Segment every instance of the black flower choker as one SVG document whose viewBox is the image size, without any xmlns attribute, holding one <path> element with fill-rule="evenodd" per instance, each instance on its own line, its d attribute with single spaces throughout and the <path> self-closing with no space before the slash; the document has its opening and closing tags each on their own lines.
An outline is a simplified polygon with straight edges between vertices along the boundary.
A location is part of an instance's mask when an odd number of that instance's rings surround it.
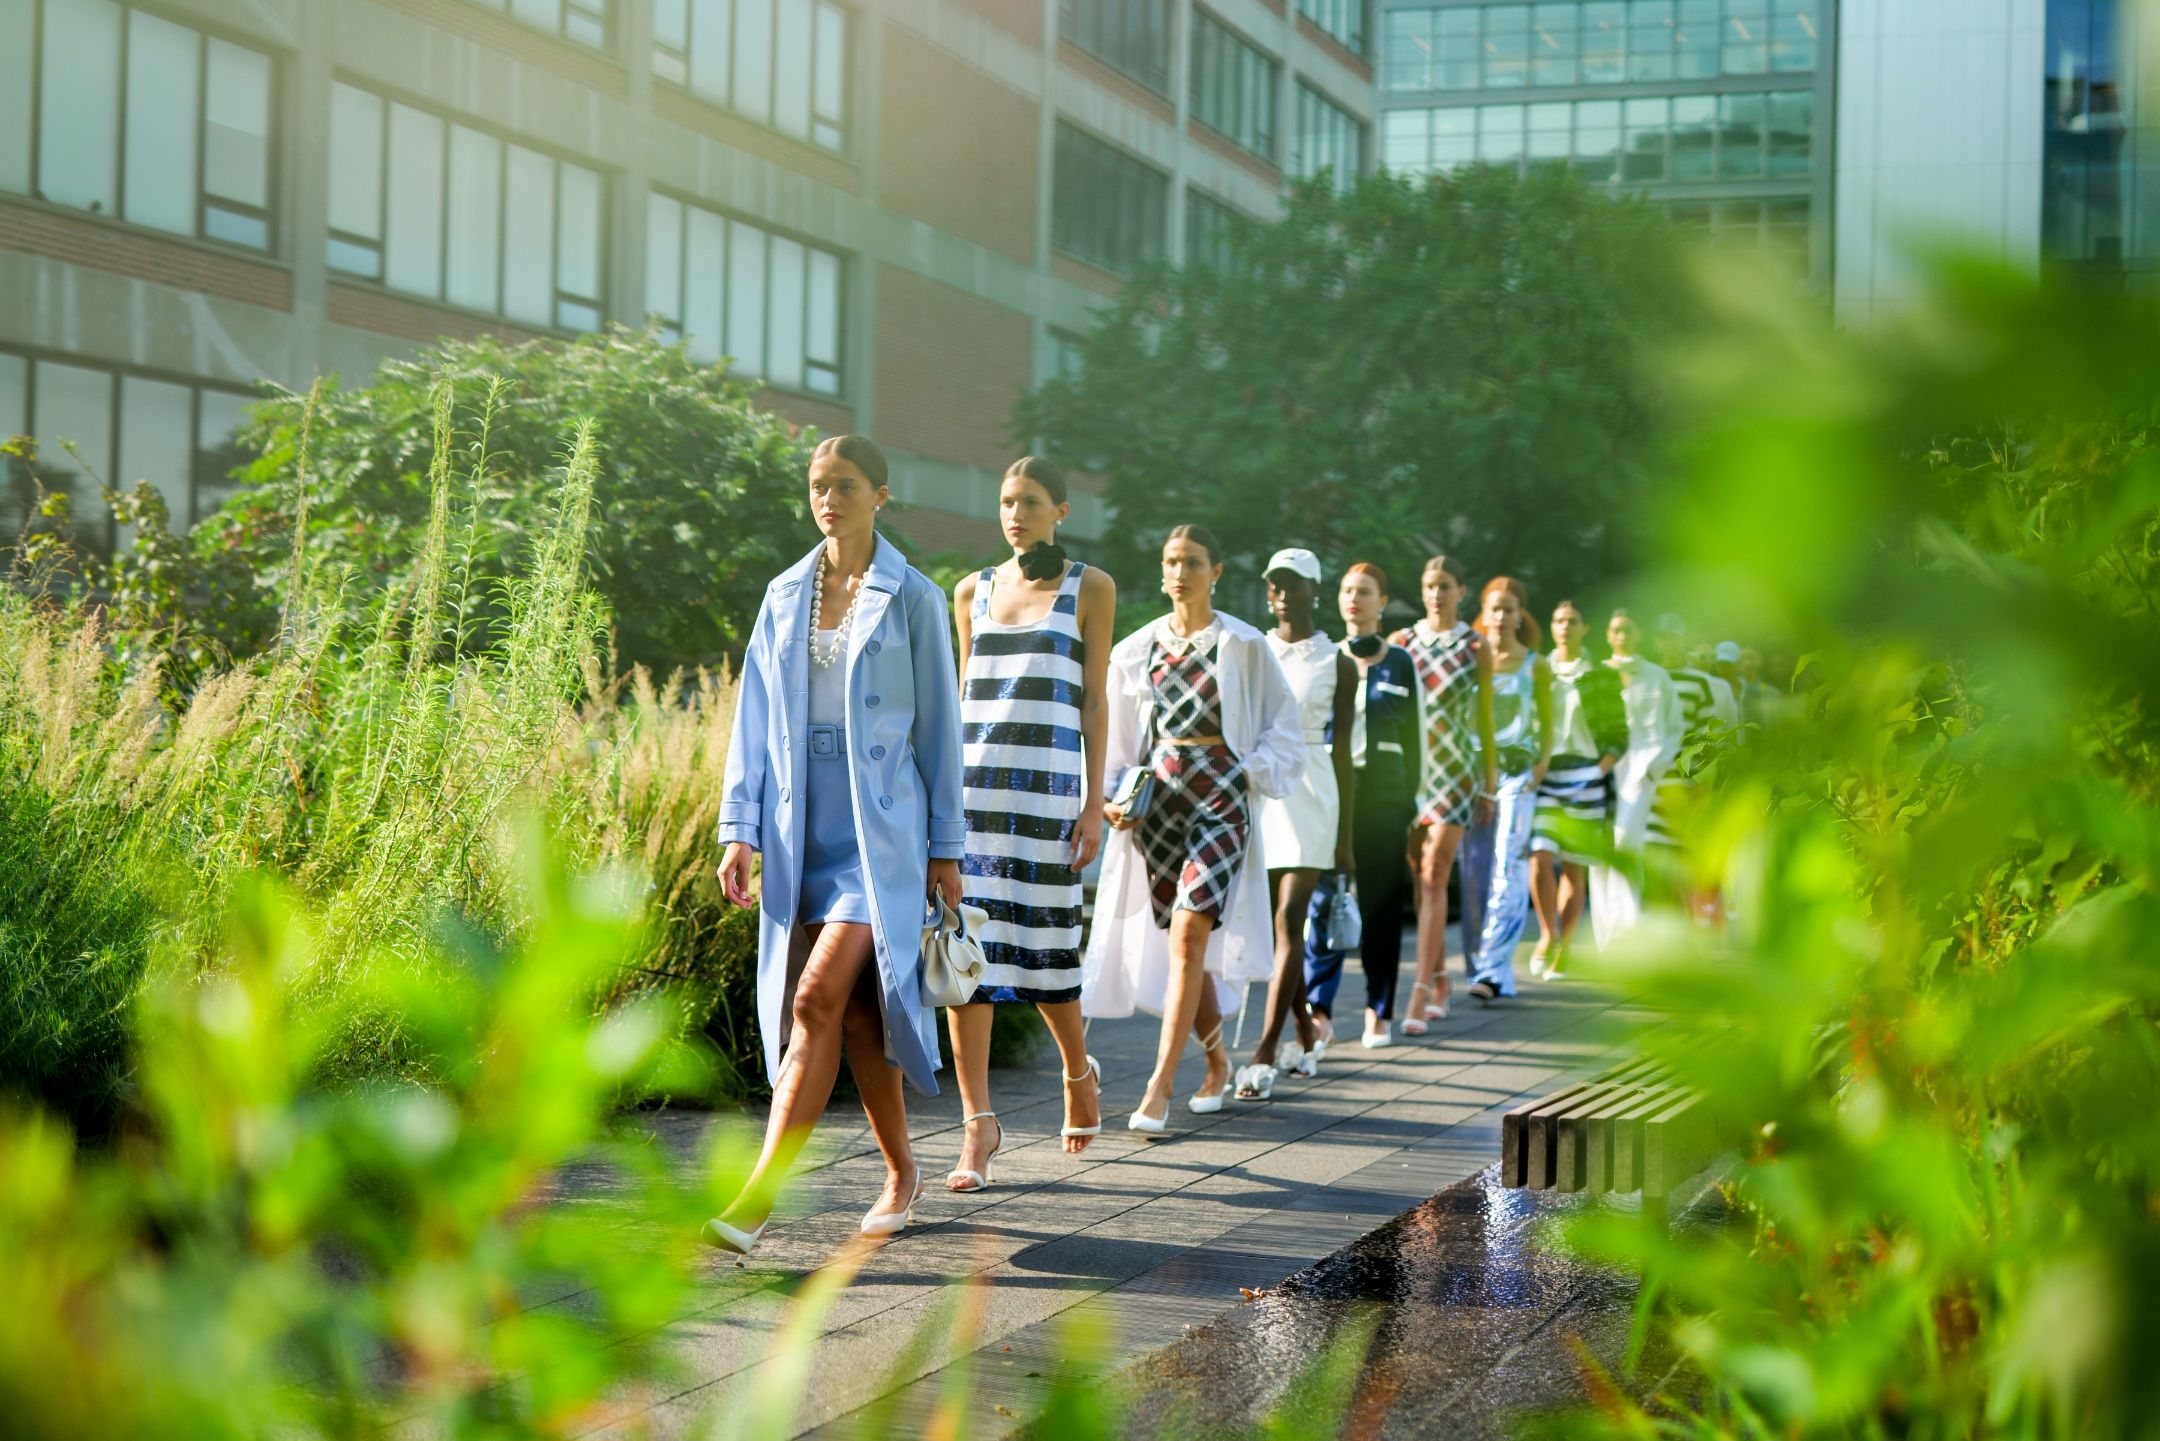
<svg viewBox="0 0 2160 1441">
<path fill-rule="evenodd" d="M 1053 542 L 1044 542 L 1016 555 L 1018 565 L 1024 577 L 1032 581 L 1041 581 L 1055 578 L 1062 574 L 1067 564 L 1067 551 Z"/>
</svg>

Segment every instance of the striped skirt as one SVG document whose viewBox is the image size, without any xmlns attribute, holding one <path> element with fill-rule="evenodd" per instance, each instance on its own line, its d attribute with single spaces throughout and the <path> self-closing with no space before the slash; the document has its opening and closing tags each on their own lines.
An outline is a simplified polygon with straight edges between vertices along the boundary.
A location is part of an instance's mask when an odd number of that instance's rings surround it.
<svg viewBox="0 0 2160 1441">
<path fill-rule="evenodd" d="M 1594 841 L 1608 840 L 1613 810 L 1613 790 L 1611 778 L 1594 759 L 1565 755 L 1553 757 L 1537 794 L 1530 851 L 1553 854 L 1567 862 L 1587 864 Z"/>
</svg>

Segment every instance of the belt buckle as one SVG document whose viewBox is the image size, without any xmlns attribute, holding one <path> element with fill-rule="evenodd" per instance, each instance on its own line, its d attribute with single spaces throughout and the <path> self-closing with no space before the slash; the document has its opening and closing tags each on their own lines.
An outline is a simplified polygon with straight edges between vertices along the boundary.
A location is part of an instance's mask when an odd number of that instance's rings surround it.
<svg viewBox="0 0 2160 1441">
<path fill-rule="evenodd" d="M 835 725 L 813 725 L 808 727 L 809 751 L 812 758 L 830 758 L 840 756 L 844 751 L 844 733 L 842 727 Z"/>
</svg>

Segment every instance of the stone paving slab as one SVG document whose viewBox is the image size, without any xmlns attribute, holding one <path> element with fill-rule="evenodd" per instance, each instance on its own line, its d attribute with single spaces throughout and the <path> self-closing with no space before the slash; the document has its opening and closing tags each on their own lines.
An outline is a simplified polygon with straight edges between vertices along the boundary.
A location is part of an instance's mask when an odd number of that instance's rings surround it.
<svg viewBox="0 0 2160 1441">
<path fill-rule="evenodd" d="M 1487 1010 L 1470 1005 L 1427 1035 L 1368 1052 L 1353 1038 L 1331 1050 L 1318 1081 L 1284 1080 L 1269 1103 L 1233 1103 L 1209 1118 L 1175 1107 L 1170 1138 L 1151 1142 L 1121 1128 L 1151 1066 L 1157 1023 L 1149 1016 L 1093 1026 L 1089 1045 L 1103 1065 L 1106 1130 L 1081 1156 L 1066 1156 L 1055 1133 L 1063 1112 L 1055 1053 L 1047 1047 L 1031 1069 L 994 1074 L 994 1091 L 1008 1137 L 993 1189 L 955 1196 L 939 1186 L 960 1145 L 958 1095 L 910 1099 L 911 1132 L 933 1187 L 908 1234 L 880 1246 L 860 1241 L 855 1226 L 882 1179 L 882 1165 L 859 1114 L 838 1109 L 820 1132 L 817 1162 L 801 1175 L 765 1245 L 744 1265 L 716 1259 L 706 1295 L 672 1327 L 690 1384 L 618 1428 L 663 1437 L 693 1434 L 698 1417 L 723 1413 L 758 1391 L 771 1338 L 801 1277 L 843 1250 L 865 1252 L 863 1268 L 828 1313 L 803 1396 L 796 1432 L 822 1437 L 858 1436 L 873 1417 L 899 1435 L 915 1435 L 964 1354 L 975 1359 L 966 1394 L 973 1435 L 994 1434 L 1017 1424 L 1041 1379 L 1067 1367 L 1059 1339 L 1074 1319 L 1101 1325 L 1116 1341 L 1092 1366 L 1115 1369 L 1241 1304 L 1240 1287 L 1267 1288 L 1494 1160 L 1501 1112 L 1560 1077 L 1595 1068 L 1641 1019 L 1591 987 L 1527 986 L 1523 998 Z M 663 1112 L 653 1124 L 673 1144 L 691 1146 L 713 1117 Z M 1190 1057 L 1181 1078 L 1188 1091 L 1202 1071 Z"/>
</svg>

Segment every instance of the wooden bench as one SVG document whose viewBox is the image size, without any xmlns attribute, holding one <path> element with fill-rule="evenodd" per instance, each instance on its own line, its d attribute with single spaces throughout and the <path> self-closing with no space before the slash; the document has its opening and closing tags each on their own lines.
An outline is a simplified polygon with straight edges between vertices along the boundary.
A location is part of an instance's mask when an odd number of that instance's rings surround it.
<svg viewBox="0 0 2160 1441">
<path fill-rule="evenodd" d="M 1641 1194 L 1646 1214 L 1662 1216 L 1667 1200 L 1682 1182 L 1704 1170 L 1732 1144 L 1732 1138 L 1718 1134 L 1698 1091 L 1678 1083 L 1661 1063 L 1640 1057 L 1591 1079 L 1564 1088 L 1504 1114 L 1501 1135 L 1501 1181 L 1508 1188 Z"/>
</svg>

